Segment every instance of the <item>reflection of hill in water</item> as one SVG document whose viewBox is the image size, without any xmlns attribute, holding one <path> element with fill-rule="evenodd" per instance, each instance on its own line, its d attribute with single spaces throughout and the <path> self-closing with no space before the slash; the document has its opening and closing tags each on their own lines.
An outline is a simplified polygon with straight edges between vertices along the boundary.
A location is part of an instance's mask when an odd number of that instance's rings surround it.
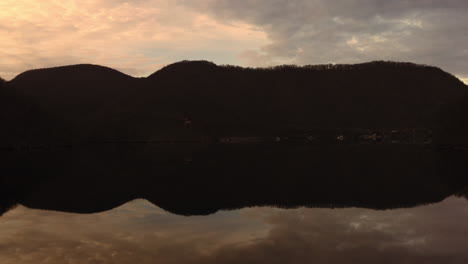
<svg viewBox="0 0 468 264">
<path fill-rule="evenodd" d="M 108 210 L 136 198 L 144 198 L 171 212 L 184 215 L 213 213 L 218 210 L 260 205 L 286 207 L 308 206 L 317 207 L 343 207 L 354 206 L 380 209 L 415 206 L 421 204 L 437 202 L 463 189 L 467 183 L 467 153 L 461 152 L 437 151 L 413 145 L 368 145 L 364 146 L 340 145 L 315 146 L 269 145 L 213 145 L 209 146 L 168 144 L 150 145 L 112 145 L 88 146 L 61 151 L 3 152 L 3 160 L 11 159 L 7 166 L 2 165 L 2 201 L 5 207 L 18 202 L 29 207 L 83 213 L 90 213 Z M 11 157 L 12 152 L 22 157 Z"/>
</svg>

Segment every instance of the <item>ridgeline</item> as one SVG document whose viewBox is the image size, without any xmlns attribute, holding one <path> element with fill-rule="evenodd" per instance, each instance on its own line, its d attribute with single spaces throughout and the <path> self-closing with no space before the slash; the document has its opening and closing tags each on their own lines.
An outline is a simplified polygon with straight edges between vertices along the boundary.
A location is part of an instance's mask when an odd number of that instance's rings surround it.
<svg viewBox="0 0 468 264">
<path fill-rule="evenodd" d="M 465 114 L 468 107 L 468 90 L 466 85 L 452 75 L 436 67 L 407 63 L 378 61 L 351 65 L 311 65 L 302 67 L 287 65 L 265 68 L 245 68 L 234 66 L 221 66 L 205 61 L 181 61 L 167 66 L 145 78 L 134 78 L 112 69 L 95 65 L 78 65 L 26 71 L 10 81 L 2 84 L 0 109 L 3 128 L 0 134 L 3 142 L 19 142 L 23 144 L 51 144 L 59 142 L 111 141 L 181 140 L 188 140 L 214 136 L 274 136 L 278 134 L 325 129 L 403 129 L 416 128 L 434 131 L 435 140 L 444 144 L 464 144 L 468 142 L 464 136 L 468 130 L 468 121 Z M 187 119 L 191 128 L 187 130 Z"/>
</svg>

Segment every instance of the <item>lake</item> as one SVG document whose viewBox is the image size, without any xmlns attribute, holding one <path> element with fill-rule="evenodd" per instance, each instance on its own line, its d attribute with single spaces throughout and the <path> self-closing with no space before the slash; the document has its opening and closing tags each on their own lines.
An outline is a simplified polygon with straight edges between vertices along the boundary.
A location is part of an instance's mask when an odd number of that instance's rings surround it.
<svg viewBox="0 0 468 264">
<path fill-rule="evenodd" d="M 169 213 L 143 199 L 137 199 L 108 211 L 92 214 L 81 214 L 33 209 L 19 206 L 0 217 L 0 259 L 2 264 L 17 263 L 468 263 L 468 247 L 466 235 L 468 231 L 468 201 L 464 198 L 450 197 L 441 202 L 417 207 L 389 210 L 379 210 L 356 208 L 333 209 L 315 208 L 282 209 L 267 207 L 257 207 L 218 212 L 207 216 L 180 216 Z"/>
<path fill-rule="evenodd" d="M 5 151 L 1 153 L 0 206 L 0 263 L 276 263 L 468 263 L 468 211 L 467 190 L 468 154 L 461 150 L 434 149 L 426 146 L 409 144 L 325 145 L 252 145 L 180 146 L 176 144 L 119 146 L 106 144 L 101 146 L 92 145 L 60 150 Z"/>
</svg>

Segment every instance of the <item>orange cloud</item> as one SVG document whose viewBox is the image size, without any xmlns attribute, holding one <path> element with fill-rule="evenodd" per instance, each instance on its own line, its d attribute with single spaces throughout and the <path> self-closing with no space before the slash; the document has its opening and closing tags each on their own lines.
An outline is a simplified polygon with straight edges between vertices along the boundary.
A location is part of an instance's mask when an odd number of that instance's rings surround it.
<svg viewBox="0 0 468 264">
<path fill-rule="evenodd" d="M 2 0 L 0 5 L 0 76 L 9 79 L 26 69 L 81 63 L 89 63 L 100 64 L 116 68 L 132 75 L 141 76 L 151 73 L 165 64 L 184 59 L 209 59 L 221 64 L 226 63 L 237 63 L 236 58 L 243 50 L 264 45 L 267 41 L 266 33 L 246 23 L 223 23 L 203 14 L 168 1 L 158 0 L 128 2 L 104 0 L 87 1 L 27 0 Z"/>
</svg>

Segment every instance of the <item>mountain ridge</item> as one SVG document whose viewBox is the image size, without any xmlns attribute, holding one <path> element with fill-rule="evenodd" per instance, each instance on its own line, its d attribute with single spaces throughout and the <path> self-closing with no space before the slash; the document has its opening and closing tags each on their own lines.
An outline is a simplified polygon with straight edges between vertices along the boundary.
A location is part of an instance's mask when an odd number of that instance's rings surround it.
<svg viewBox="0 0 468 264">
<path fill-rule="evenodd" d="M 25 75 L 33 73 L 35 74 L 49 71 L 53 71 L 57 72 L 63 70 L 68 70 L 82 68 L 82 69 L 91 68 L 110 71 L 136 79 L 147 79 L 156 77 L 161 71 L 165 71 L 169 69 L 180 68 L 179 66 L 199 67 L 202 66 L 206 68 L 234 68 L 246 70 L 256 70 L 269 71 L 284 68 L 288 68 L 308 70 L 316 70 L 333 69 L 337 70 L 344 69 L 354 69 L 356 70 L 365 68 L 369 66 L 379 66 L 389 68 L 418 68 L 431 69 L 437 71 L 441 71 L 449 75 L 465 85 L 468 86 L 456 76 L 438 67 L 430 65 L 414 63 L 410 62 L 388 61 L 380 60 L 351 64 L 307 64 L 302 66 L 298 66 L 293 64 L 288 64 L 266 67 L 247 67 L 225 64 L 218 65 L 213 62 L 206 60 L 182 60 L 165 66 L 145 77 L 135 77 L 110 67 L 96 64 L 86 63 L 40 68 L 27 70 L 17 75 L 9 81 L 3 80 L 8 83 L 14 82 L 16 78 L 21 78 Z"/>
<path fill-rule="evenodd" d="M 31 77 L 27 75 L 46 74 L 56 74 L 61 73 L 61 74 L 69 72 L 72 70 L 76 71 L 81 70 L 86 72 L 93 71 L 99 71 L 103 72 L 105 71 L 123 75 L 133 78 L 135 77 L 128 75 L 117 70 L 109 67 L 95 64 L 75 64 L 71 65 L 66 65 L 53 67 L 33 69 L 25 71 L 19 74 L 9 81 L 7 82 L 16 82 L 21 79 L 26 77 L 24 76 Z"/>
<path fill-rule="evenodd" d="M 404 62 L 376 61 L 358 64 L 332 64 L 297 66 L 283 65 L 266 68 L 248 68 L 226 65 L 219 66 L 209 61 L 181 61 L 167 66 L 144 78 L 135 78 L 107 67 L 89 64 L 83 64 L 27 71 L 5 84 L 17 94 L 26 98 L 47 116 L 54 116 L 54 122 L 64 122 L 75 134 L 69 137 L 81 140 L 148 140 L 158 138 L 197 138 L 215 135 L 271 135 L 288 131 L 304 131 L 317 128 L 334 129 L 350 128 L 387 129 L 402 129 L 414 127 L 434 129 L 442 124 L 446 127 L 456 127 L 455 123 L 465 119 L 463 114 L 468 106 L 468 88 L 459 79 L 437 67 Z M 191 129 L 184 129 L 184 119 L 191 118 L 194 124 Z M 48 130 L 45 122 L 41 129 Z"/>
</svg>

